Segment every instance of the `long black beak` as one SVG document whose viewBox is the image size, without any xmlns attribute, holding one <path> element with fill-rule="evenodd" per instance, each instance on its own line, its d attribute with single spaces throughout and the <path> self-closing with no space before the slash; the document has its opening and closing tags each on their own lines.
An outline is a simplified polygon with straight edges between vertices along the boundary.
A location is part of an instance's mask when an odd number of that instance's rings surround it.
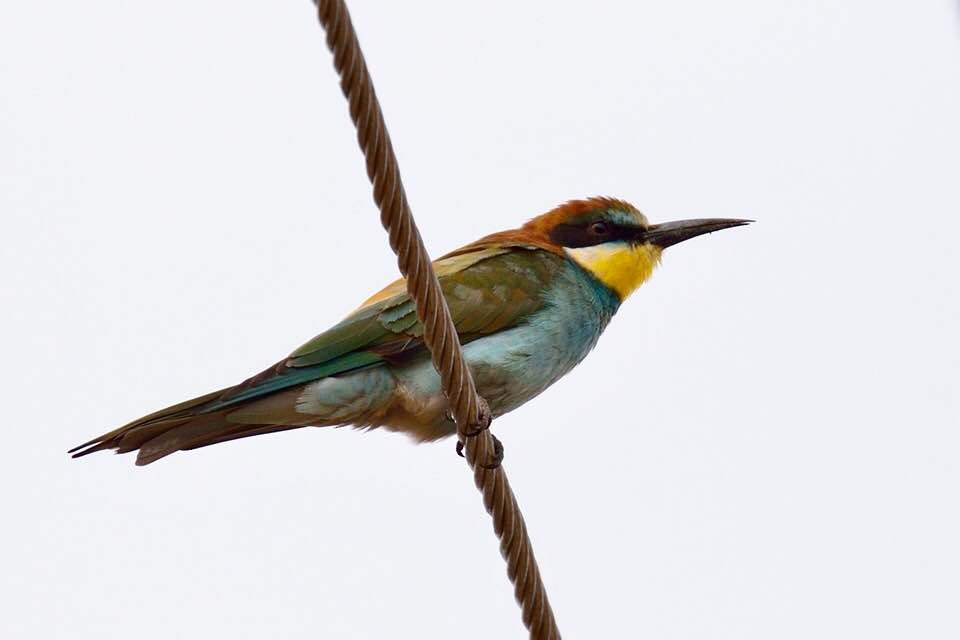
<svg viewBox="0 0 960 640">
<path fill-rule="evenodd" d="M 728 228 L 750 224 L 753 220 L 727 219 L 691 219 L 650 225 L 641 236 L 641 240 L 655 245 L 661 248 L 665 248 L 692 238 L 701 235 Z"/>
</svg>

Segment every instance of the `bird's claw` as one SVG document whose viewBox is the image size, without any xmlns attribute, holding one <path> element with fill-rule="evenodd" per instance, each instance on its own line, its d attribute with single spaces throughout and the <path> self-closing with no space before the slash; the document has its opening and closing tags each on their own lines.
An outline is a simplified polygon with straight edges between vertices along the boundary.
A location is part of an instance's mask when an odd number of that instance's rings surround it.
<svg viewBox="0 0 960 640">
<path fill-rule="evenodd" d="M 477 413 L 477 419 L 473 427 L 464 431 L 464 437 L 469 438 L 478 436 L 489 429 L 492 421 L 492 414 L 489 406 L 483 398 L 480 398 Z M 492 456 L 492 461 L 485 464 L 479 465 L 485 469 L 495 469 L 501 466 L 502 461 L 504 457 L 504 448 L 501 442 L 491 433 L 494 450 Z M 460 457 L 464 457 L 465 440 L 457 440 L 456 447 L 456 452 Z"/>
<path fill-rule="evenodd" d="M 492 422 L 492 414 L 489 406 L 483 398 L 479 398 L 479 402 L 477 410 L 477 419 L 475 425 L 470 425 L 474 428 L 468 428 L 465 432 L 465 437 L 474 437 L 478 435 L 489 428 Z"/>
<path fill-rule="evenodd" d="M 502 442 L 495 436 L 491 433 L 494 449 L 492 459 L 492 461 L 485 464 L 480 465 L 482 468 L 490 470 L 500 467 L 505 455 Z M 465 447 L 464 442 L 458 440 L 456 444 L 456 453 L 461 457 L 465 457 L 463 452 Z"/>
<path fill-rule="evenodd" d="M 491 433 L 491 437 L 494 445 L 494 450 L 491 462 L 481 465 L 485 469 L 492 470 L 500 467 L 504 458 L 504 448 L 500 440 Z"/>
</svg>

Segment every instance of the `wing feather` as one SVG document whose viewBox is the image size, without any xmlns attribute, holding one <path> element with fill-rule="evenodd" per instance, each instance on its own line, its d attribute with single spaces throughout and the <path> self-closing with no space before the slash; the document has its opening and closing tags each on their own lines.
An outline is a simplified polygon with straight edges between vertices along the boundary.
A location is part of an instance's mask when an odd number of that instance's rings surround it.
<svg viewBox="0 0 960 640">
<path fill-rule="evenodd" d="M 403 281 L 388 286 L 338 324 L 298 348 L 288 358 L 237 387 L 208 409 L 216 410 L 303 383 L 414 355 L 423 350 L 422 327 L 417 319 L 415 305 L 406 292 Z M 479 247 L 468 253 L 459 253 L 435 262 L 440 283 L 462 342 L 466 343 L 477 338 L 518 324 L 543 305 L 543 290 L 562 266 L 562 259 L 551 253 L 532 247 L 497 247 Z"/>
</svg>

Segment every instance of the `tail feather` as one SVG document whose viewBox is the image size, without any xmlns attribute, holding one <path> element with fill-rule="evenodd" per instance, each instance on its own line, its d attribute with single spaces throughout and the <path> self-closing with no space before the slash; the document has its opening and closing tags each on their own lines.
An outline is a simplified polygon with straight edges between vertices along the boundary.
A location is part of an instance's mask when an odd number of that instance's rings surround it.
<svg viewBox="0 0 960 640">
<path fill-rule="evenodd" d="M 137 450 L 150 440 L 172 429 L 188 423 L 195 418 L 188 417 L 160 421 L 135 427 L 120 435 L 116 443 L 116 449 L 117 453 L 126 453 Z"/>
<path fill-rule="evenodd" d="M 230 433 L 225 433 L 205 441 L 199 444 L 183 447 L 183 450 L 192 450 L 232 440 L 295 429 L 301 428 L 306 425 L 294 425 L 284 424 L 282 425 L 244 425 L 244 430 Z"/>
<path fill-rule="evenodd" d="M 330 411 L 305 412 L 300 405 L 304 384 L 282 389 L 270 389 L 249 398 L 237 398 L 238 390 L 256 387 L 262 376 L 256 376 L 239 385 L 213 392 L 150 414 L 71 449 L 69 453 L 76 459 L 101 450 L 114 450 L 118 453 L 138 452 L 136 465 L 146 465 L 177 451 L 193 449 L 231 440 L 307 426 L 327 426 L 346 424 L 373 426 L 381 423 L 390 401 L 390 388 L 377 379 L 378 386 L 365 379 L 342 381 L 342 388 L 338 388 L 330 405 Z"/>
<path fill-rule="evenodd" d="M 198 448 L 240 438 L 303 427 L 309 424 L 329 424 L 322 421 L 311 421 L 294 410 L 296 394 L 275 394 L 224 408 L 217 402 L 234 388 L 229 388 L 198 397 L 153 413 L 73 448 L 69 452 L 75 459 L 97 451 L 113 449 L 118 453 L 137 451 L 136 465 L 146 465 L 178 451 Z"/>
<path fill-rule="evenodd" d="M 116 449 L 120 454 L 138 449 L 157 437 L 187 425 L 201 417 L 218 415 L 204 413 L 204 407 L 222 396 L 228 389 L 223 389 L 171 406 L 138 419 L 75 447 L 67 451 L 74 458 L 82 457 L 101 450 Z M 226 425 L 222 412 L 218 419 Z"/>
<path fill-rule="evenodd" d="M 228 422 L 222 412 L 217 412 L 198 416 L 186 422 L 182 422 L 145 441 L 139 448 L 136 465 L 147 465 L 161 458 L 180 450 L 193 448 L 207 444 L 212 444 L 212 441 L 236 432 L 248 430 L 253 426 L 258 427 L 262 425 L 237 424 Z"/>
</svg>

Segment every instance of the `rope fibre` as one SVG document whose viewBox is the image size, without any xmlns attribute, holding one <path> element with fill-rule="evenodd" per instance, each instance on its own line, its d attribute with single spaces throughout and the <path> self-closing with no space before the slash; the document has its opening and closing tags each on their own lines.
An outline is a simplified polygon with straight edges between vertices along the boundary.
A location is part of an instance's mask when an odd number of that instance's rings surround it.
<svg viewBox="0 0 960 640">
<path fill-rule="evenodd" d="M 466 365 L 457 333 L 422 239 L 414 221 L 401 180 L 398 165 L 377 97 L 351 20 L 344 0 L 314 0 L 340 82 L 366 163 L 367 174 L 373 186 L 374 200 L 381 213 L 381 222 L 388 232 L 390 246 L 397 255 L 400 272 L 406 279 L 407 289 L 416 304 L 417 314 L 424 329 L 424 340 L 430 351 L 457 426 L 459 439 L 487 511 L 491 515 L 516 598 L 522 609 L 522 619 L 533 640 L 559 640 L 560 635 L 535 558 L 524 520 L 503 468 L 499 463 L 502 453 L 489 430 L 490 412 L 484 400 L 479 397 L 471 373 Z"/>
</svg>

